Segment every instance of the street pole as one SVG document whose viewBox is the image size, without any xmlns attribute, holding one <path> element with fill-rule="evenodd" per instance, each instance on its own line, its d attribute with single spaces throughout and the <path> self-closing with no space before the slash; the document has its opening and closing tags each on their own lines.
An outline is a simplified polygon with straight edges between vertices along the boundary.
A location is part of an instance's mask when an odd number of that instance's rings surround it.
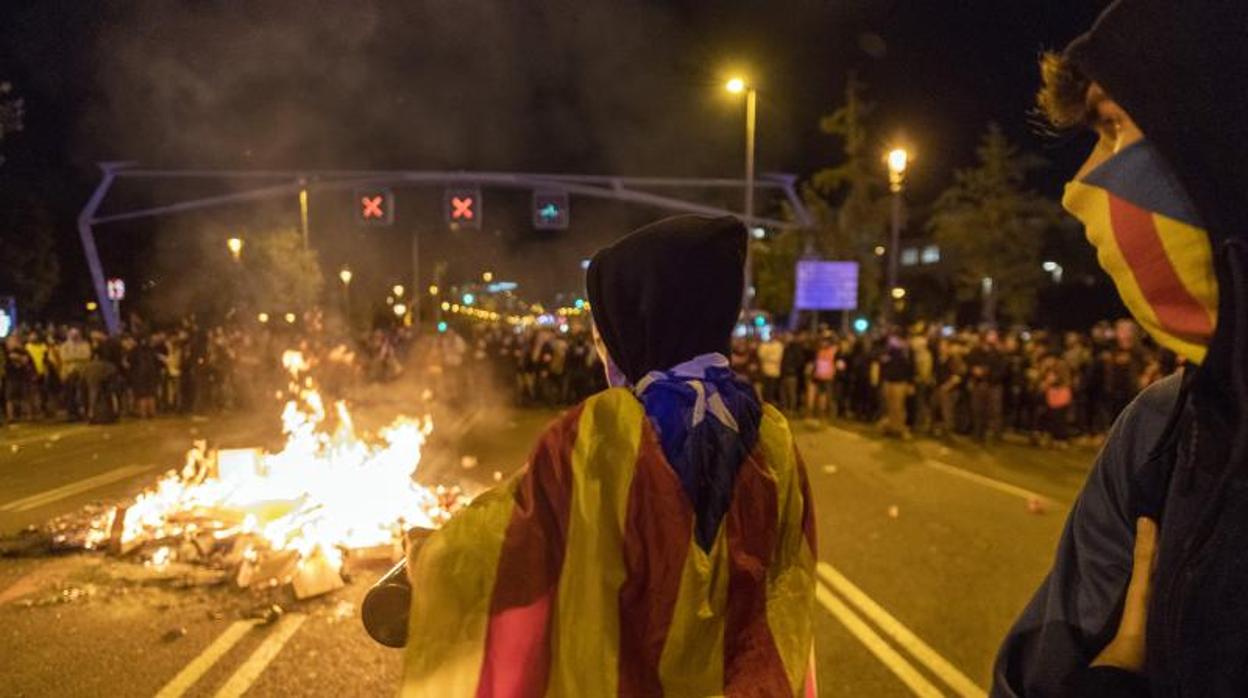
<svg viewBox="0 0 1248 698">
<path fill-rule="evenodd" d="M 299 194 L 301 230 L 303 246 L 305 250 L 309 249 L 308 211 L 308 193 L 306 188 L 301 188 Z"/>
<path fill-rule="evenodd" d="M 893 289 L 897 288 L 898 280 L 898 270 L 901 221 L 902 209 L 902 201 L 901 186 L 896 186 L 892 194 L 891 207 L 891 228 L 887 277 L 887 290 L 885 296 L 886 303 L 884 315 L 886 319 L 891 317 L 893 300 L 892 295 Z"/>
<path fill-rule="evenodd" d="M 746 97 L 746 177 L 744 210 L 747 226 L 753 226 L 754 210 L 755 149 L 756 119 L 756 107 L 757 93 L 755 89 L 749 87 Z"/>
<path fill-rule="evenodd" d="M 881 318 L 887 323 L 891 318 L 895 299 L 893 295 L 898 283 L 898 267 L 900 252 L 900 233 L 902 221 L 902 195 L 904 187 L 904 179 L 910 156 L 904 148 L 895 148 L 886 155 L 889 174 L 890 191 L 892 195 L 891 228 L 887 277 L 887 288 L 884 295 L 884 311 Z"/>
<path fill-rule="evenodd" d="M 412 274 L 411 285 L 411 311 L 416 334 L 419 335 L 421 330 L 421 305 L 424 288 L 420 285 L 419 234 L 418 230 L 413 230 L 412 234 L 411 253 Z"/>
<path fill-rule="evenodd" d="M 753 256 L 752 252 L 753 240 L 755 159 L 756 113 L 757 92 L 753 87 L 747 89 L 746 100 L 746 162 L 744 204 L 744 214 L 747 231 L 747 250 L 745 268 L 745 289 L 743 306 L 747 311 L 751 308 L 753 300 Z"/>
</svg>

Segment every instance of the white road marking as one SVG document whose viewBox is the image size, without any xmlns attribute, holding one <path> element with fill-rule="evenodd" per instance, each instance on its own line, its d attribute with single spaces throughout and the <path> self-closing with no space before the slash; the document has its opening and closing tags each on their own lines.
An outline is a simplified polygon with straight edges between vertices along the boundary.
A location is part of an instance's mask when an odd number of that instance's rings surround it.
<svg viewBox="0 0 1248 698">
<path fill-rule="evenodd" d="M 156 698 L 179 698 L 188 690 L 206 673 L 244 636 L 259 622 L 251 619 L 233 623 L 200 654 L 189 663 L 156 694 Z"/>
<path fill-rule="evenodd" d="M 24 498 L 12 501 L 0 506 L 0 511 L 23 512 L 83 493 L 104 485 L 119 481 L 150 470 L 153 466 L 149 465 L 131 465 L 119 468 L 50 490 Z"/>
<path fill-rule="evenodd" d="M 279 621 L 277 626 L 272 632 L 226 682 L 216 694 L 216 698 L 240 698 L 263 672 L 284 646 L 306 620 L 308 616 L 301 614 L 288 614 Z"/>
<path fill-rule="evenodd" d="M 816 599 L 825 608 L 916 695 L 925 698 L 943 698 L 943 693 L 900 654 L 894 649 L 822 583 L 816 585 Z"/>
<path fill-rule="evenodd" d="M 958 695 L 967 698 L 985 698 L 986 692 L 920 638 L 907 628 L 827 562 L 820 562 L 817 567 L 819 575 L 830 587 L 843 596 L 862 613 L 873 621 L 887 635 L 944 682 Z"/>
<path fill-rule="evenodd" d="M 930 468 L 983 485 L 1001 492 L 1027 500 L 1036 500 L 1048 504 L 1053 502 L 1050 498 L 1027 489 L 932 459 L 926 459 L 922 462 Z"/>
<path fill-rule="evenodd" d="M 64 439 L 78 434 L 87 432 L 95 428 L 88 425 L 79 425 L 77 426 L 69 427 L 59 431 L 31 434 L 0 440 L 0 444 L 5 445 L 24 445 L 37 443 L 42 441 L 47 442 L 57 443 Z"/>
</svg>

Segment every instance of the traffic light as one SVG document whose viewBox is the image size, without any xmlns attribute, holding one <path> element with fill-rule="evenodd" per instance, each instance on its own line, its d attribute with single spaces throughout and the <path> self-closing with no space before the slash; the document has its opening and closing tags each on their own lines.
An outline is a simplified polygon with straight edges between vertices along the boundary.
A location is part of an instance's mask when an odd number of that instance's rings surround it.
<svg viewBox="0 0 1248 698">
<path fill-rule="evenodd" d="M 356 189 L 354 196 L 357 222 L 368 225 L 391 225 L 394 220 L 394 198 L 391 190 L 382 188 L 370 188 L 368 189 Z"/>
<path fill-rule="evenodd" d="M 445 192 L 444 207 L 447 223 L 453 227 L 460 227 L 481 228 L 481 222 L 482 202 L 480 189 L 473 187 L 461 187 L 457 188 L 448 188 Z"/>
<path fill-rule="evenodd" d="M 533 195 L 533 225 L 536 230 L 562 230 L 568 227 L 569 219 L 568 196 L 566 192 L 558 191 L 535 191 Z"/>
</svg>

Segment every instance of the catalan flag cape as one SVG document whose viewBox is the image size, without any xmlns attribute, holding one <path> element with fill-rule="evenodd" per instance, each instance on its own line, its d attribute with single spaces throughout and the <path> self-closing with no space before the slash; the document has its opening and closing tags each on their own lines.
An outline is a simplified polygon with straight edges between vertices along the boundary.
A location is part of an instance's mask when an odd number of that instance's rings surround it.
<svg viewBox="0 0 1248 698">
<path fill-rule="evenodd" d="M 737 471 L 728 508 L 708 550 L 695 541 L 695 513 L 639 399 L 628 389 L 614 387 L 564 414 L 544 432 L 527 466 L 505 484 L 482 495 L 429 539 L 409 570 L 413 595 L 402 695 L 415 697 L 496 696 L 813 696 L 814 521 L 807 478 L 784 417 L 770 405 L 764 408 L 756 446 Z"/>
<path fill-rule="evenodd" d="M 1089 241 L 1096 247 L 1100 264 L 1113 279 L 1128 309 L 1161 345 L 1196 363 L 1202 363 L 1216 325 L 1218 291 L 1209 233 L 1202 228 L 1194 207 L 1151 143 L 1143 139 L 1122 150 L 1080 179 L 1069 184 L 1062 203 L 1084 223 Z"/>
</svg>

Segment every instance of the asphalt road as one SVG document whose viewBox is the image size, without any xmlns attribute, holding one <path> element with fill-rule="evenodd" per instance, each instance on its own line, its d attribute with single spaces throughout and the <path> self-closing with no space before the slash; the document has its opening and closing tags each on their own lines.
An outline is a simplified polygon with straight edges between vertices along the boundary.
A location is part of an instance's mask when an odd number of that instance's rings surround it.
<svg viewBox="0 0 1248 698">
<path fill-rule="evenodd" d="M 828 427 L 799 422 L 793 426 L 810 473 L 818 515 L 821 566 L 816 625 L 821 696 L 984 695 L 998 641 L 1044 574 L 1068 507 L 1081 485 L 1094 454 L 1090 449 L 1052 451 L 1005 444 L 982 448 L 963 443 L 885 440 L 853 424 Z M 371 642 L 359 624 L 358 603 L 381 569 L 358 570 L 347 588 L 304 602 L 205 583 L 194 567 L 174 565 L 159 570 L 97 554 L 0 558 L 0 696 L 136 696 L 169 695 L 328 696 L 391 695 L 398 684 L 400 654 Z M 94 502 L 115 500 L 134 493 L 179 462 L 193 438 L 207 438 L 226 447 L 278 443 L 273 417 L 240 415 L 206 420 L 169 419 L 104 427 L 45 425 L 0 429 L 0 533 L 9 533 Z M 421 473 L 425 481 L 463 481 L 484 488 L 522 463 L 539 429 L 554 415 L 542 412 L 476 413 L 439 416 L 440 435 L 427 450 Z M 253 618 L 275 602 L 286 611 L 270 623 Z M 393 406 L 372 405 L 373 413 Z"/>
</svg>

